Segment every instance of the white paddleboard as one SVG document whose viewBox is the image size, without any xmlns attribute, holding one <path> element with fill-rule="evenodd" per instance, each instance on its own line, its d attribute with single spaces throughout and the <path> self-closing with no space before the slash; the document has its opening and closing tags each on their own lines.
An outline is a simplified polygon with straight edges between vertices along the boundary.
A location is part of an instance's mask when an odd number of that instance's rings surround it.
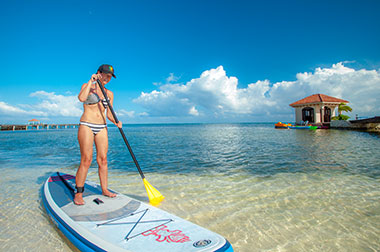
<svg viewBox="0 0 380 252">
<path fill-rule="evenodd" d="M 147 251 L 151 252 L 156 251 L 163 252 L 176 251 L 180 252 L 193 251 L 204 251 L 232 252 L 233 248 L 225 238 L 211 231 L 145 203 L 116 192 L 118 196 L 111 198 L 101 195 L 100 185 L 86 181 L 84 195 L 85 206 L 78 206 L 73 203 L 73 189 L 75 185 L 75 177 L 71 175 L 62 173 L 54 173 L 47 180 L 42 189 L 42 199 L 46 210 L 53 222 L 76 247 L 82 251 Z"/>
</svg>

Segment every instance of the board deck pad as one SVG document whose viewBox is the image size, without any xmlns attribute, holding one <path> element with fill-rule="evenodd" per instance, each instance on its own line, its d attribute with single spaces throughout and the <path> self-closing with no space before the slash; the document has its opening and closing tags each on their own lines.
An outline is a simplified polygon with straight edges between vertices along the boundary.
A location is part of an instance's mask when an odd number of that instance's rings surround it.
<svg viewBox="0 0 380 252">
<path fill-rule="evenodd" d="M 73 192 L 71 188 L 75 188 L 75 177 L 68 174 L 54 173 L 47 180 L 42 189 L 42 197 L 45 208 L 53 221 L 72 243 L 82 251 L 219 251 L 233 251 L 232 247 L 228 241 L 222 236 L 167 212 L 150 205 L 114 191 L 117 195 L 114 199 L 102 195 L 100 185 L 86 180 L 83 198 L 86 204 L 81 206 L 73 204 Z M 98 199 L 96 204 L 95 199 Z"/>
</svg>

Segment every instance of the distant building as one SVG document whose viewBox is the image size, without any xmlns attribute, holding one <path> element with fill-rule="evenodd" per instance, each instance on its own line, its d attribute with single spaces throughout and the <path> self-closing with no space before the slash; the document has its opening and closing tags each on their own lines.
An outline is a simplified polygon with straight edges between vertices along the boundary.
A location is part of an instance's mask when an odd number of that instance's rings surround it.
<svg viewBox="0 0 380 252">
<path fill-rule="evenodd" d="M 28 120 L 28 125 L 39 125 L 40 123 L 40 121 L 36 119 L 30 119 L 32 120 Z"/>
<path fill-rule="evenodd" d="M 314 94 L 288 105 L 295 108 L 296 124 L 301 124 L 307 121 L 308 123 L 320 125 L 326 124 L 330 123 L 332 117 L 336 116 L 335 111 L 339 104 L 344 103 L 346 104 L 350 102 L 345 100 L 329 96 L 322 94 Z"/>
</svg>

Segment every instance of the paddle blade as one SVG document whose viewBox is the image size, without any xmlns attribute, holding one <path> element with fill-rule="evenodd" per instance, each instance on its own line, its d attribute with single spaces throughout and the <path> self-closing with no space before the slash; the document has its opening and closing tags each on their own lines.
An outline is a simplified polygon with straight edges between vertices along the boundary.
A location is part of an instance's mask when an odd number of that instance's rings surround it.
<svg viewBox="0 0 380 252">
<path fill-rule="evenodd" d="M 155 206 L 160 204 L 159 203 L 165 198 L 157 189 L 155 189 L 144 177 L 143 182 L 145 187 L 148 194 L 149 199 L 150 203 L 151 204 Z"/>
</svg>

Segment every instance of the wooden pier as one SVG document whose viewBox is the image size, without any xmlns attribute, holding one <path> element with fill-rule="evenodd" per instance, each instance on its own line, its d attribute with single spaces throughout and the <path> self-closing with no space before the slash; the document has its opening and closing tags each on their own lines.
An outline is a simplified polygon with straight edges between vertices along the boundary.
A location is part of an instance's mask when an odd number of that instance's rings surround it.
<svg viewBox="0 0 380 252">
<path fill-rule="evenodd" d="M 12 125 L 0 125 L 0 131 L 9 131 L 28 130 L 42 130 L 61 129 L 78 128 L 79 124 L 40 124 L 26 125 L 18 124 L 20 125 L 14 124 Z"/>
</svg>

